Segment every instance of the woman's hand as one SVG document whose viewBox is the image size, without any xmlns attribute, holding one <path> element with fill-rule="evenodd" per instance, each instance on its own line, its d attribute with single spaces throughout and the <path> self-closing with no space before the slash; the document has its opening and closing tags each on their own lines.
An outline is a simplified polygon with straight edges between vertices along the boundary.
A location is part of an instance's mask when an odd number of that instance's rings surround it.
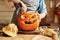
<svg viewBox="0 0 60 40">
<path fill-rule="evenodd" d="M 22 3 L 21 12 L 26 12 L 27 10 L 27 6 L 21 1 L 20 0 L 21 5 Z"/>
<path fill-rule="evenodd" d="M 39 15 L 38 13 L 39 19 L 43 19 L 46 15 L 46 13 L 40 13 Z"/>
<path fill-rule="evenodd" d="M 41 18 L 38 12 L 36 11 L 34 12 L 38 14 L 37 15 L 39 19 L 40 23 L 41 22 Z"/>
</svg>

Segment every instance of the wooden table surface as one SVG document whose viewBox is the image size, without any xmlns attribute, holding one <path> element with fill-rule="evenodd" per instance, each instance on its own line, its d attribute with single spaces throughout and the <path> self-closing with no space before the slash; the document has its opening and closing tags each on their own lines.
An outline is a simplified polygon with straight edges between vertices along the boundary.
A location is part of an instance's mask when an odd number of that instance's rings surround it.
<svg viewBox="0 0 60 40">
<path fill-rule="evenodd" d="M 29 34 L 19 34 L 15 37 L 5 37 L 1 36 L 0 39 L 1 40 L 53 40 L 49 37 L 41 35 L 37 35 Z"/>
</svg>

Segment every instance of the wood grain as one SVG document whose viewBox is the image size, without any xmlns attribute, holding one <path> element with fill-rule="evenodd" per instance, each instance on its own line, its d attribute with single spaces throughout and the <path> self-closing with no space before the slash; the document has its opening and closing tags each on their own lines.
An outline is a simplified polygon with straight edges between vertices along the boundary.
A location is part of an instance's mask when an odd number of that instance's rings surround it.
<svg viewBox="0 0 60 40">
<path fill-rule="evenodd" d="M 0 40 L 53 40 L 49 37 L 48 37 L 41 35 L 35 35 L 23 34 L 19 34 L 15 37 L 2 37 L 4 36 L 0 37 Z"/>
</svg>

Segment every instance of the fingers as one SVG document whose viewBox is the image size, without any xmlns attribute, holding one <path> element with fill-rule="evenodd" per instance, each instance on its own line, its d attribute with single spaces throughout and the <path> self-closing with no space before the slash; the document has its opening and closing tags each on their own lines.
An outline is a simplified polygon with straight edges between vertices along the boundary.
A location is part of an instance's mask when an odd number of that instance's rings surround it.
<svg viewBox="0 0 60 40">
<path fill-rule="evenodd" d="M 21 10 L 21 12 L 26 12 L 27 9 L 24 7 L 22 7 Z"/>
<path fill-rule="evenodd" d="M 21 3 L 22 5 L 21 10 L 22 12 L 26 12 L 27 11 L 27 7 L 22 1 Z"/>
</svg>

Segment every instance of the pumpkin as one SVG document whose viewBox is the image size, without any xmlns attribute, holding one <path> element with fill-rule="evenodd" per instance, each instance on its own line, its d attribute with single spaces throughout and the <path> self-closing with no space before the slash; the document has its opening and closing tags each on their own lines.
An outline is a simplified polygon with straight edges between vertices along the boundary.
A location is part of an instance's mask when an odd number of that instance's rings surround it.
<svg viewBox="0 0 60 40">
<path fill-rule="evenodd" d="M 18 29 L 16 25 L 13 23 L 12 23 L 8 25 L 4 27 L 3 27 L 2 31 L 9 36 L 13 37 L 17 36 Z"/>
<path fill-rule="evenodd" d="M 18 24 L 19 28 L 23 29 L 21 30 L 30 31 L 35 30 L 39 25 L 40 21 L 38 17 L 38 12 L 27 12 L 19 14 L 18 19 Z"/>
</svg>

